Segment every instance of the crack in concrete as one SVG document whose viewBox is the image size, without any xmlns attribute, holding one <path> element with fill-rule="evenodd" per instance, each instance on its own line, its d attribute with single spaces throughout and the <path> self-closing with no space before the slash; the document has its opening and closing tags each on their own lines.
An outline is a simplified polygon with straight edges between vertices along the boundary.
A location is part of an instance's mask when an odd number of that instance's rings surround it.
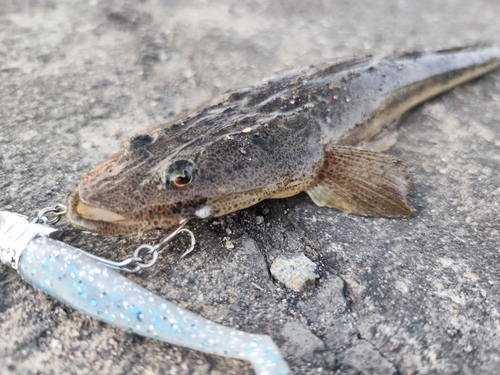
<svg viewBox="0 0 500 375">
<path fill-rule="evenodd" d="M 352 326 L 356 333 L 358 341 L 363 341 L 367 343 L 383 358 L 393 367 L 395 372 L 394 375 L 401 375 L 400 371 L 397 367 L 395 363 L 394 363 L 377 347 L 368 339 L 363 337 L 356 324 L 354 324 L 355 320 L 353 317 L 354 312 L 352 306 L 352 300 L 349 295 L 348 286 L 347 282 L 340 276 L 336 275 L 343 283 L 342 293 L 345 301 L 346 301 L 346 312 L 349 316 L 352 324 Z M 354 344 L 350 347 L 353 347 L 357 344 Z"/>
</svg>

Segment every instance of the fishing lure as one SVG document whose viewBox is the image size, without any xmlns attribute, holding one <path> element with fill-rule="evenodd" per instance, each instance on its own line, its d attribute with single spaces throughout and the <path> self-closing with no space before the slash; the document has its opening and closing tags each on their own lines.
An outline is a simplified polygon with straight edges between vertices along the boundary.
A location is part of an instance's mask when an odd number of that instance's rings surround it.
<svg viewBox="0 0 500 375">
<path fill-rule="evenodd" d="M 59 231 L 50 226 L 28 221 L 27 217 L 2 210 L 0 214 L 0 261 L 16 270 L 25 281 L 62 302 L 87 315 L 112 325 L 140 335 L 212 354 L 249 361 L 252 365 L 257 375 L 282 375 L 289 374 L 289 368 L 272 339 L 265 335 L 251 334 L 220 325 L 179 307 L 132 282 L 83 251 L 52 238 Z M 165 237 L 171 239 L 181 228 L 176 228 L 172 235 Z"/>
</svg>

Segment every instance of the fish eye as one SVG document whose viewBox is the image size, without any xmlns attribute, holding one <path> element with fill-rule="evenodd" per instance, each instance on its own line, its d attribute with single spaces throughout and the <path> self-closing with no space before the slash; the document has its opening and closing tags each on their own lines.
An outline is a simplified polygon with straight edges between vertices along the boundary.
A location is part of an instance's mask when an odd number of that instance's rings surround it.
<svg viewBox="0 0 500 375">
<path fill-rule="evenodd" d="M 168 169 L 166 175 L 166 179 L 170 185 L 180 188 L 184 187 L 188 185 L 193 181 L 196 170 L 194 163 L 188 160 L 178 160 L 173 163 Z"/>
<path fill-rule="evenodd" d="M 186 170 L 184 170 L 182 175 L 179 175 L 175 176 L 175 178 L 173 182 L 177 187 L 182 187 L 188 185 L 192 180 L 192 176 L 190 172 Z"/>
</svg>

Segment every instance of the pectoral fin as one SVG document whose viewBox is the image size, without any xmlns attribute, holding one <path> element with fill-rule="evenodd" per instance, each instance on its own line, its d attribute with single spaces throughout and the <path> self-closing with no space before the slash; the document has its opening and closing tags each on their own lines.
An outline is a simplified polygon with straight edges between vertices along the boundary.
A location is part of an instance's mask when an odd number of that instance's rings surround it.
<svg viewBox="0 0 500 375">
<path fill-rule="evenodd" d="M 412 185 L 412 175 L 400 161 L 392 156 L 376 152 L 348 147 L 337 147 L 325 152 L 325 159 L 323 167 L 318 174 L 316 181 L 305 191 L 318 206 L 325 206 L 338 209 L 342 211 L 363 216 L 384 217 L 403 217 L 410 216 L 414 213 L 404 200 Z"/>
</svg>

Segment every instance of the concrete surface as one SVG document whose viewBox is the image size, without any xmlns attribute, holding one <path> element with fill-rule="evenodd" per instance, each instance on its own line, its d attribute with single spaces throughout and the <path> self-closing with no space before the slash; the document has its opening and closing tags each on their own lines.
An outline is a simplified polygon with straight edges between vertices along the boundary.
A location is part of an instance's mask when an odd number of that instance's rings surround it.
<svg viewBox="0 0 500 375">
<path fill-rule="evenodd" d="M 171 300 L 214 321 L 248 331 L 270 334 L 279 345 L 296 374 L 496 374 L 500 365 L 500 218 L 500 72 L 496 72 L 419 107 L 403 121 L 399 143 L 390 151 L 410 166 L 417 179 L 409 200 L 418 214 L 407 220 L 364 219 L 315 206 L 305 194 L 290 199 L 265 202 L 250 209 L 216 220 L 190 223 L 198 239 L 197 251 L 186 259 L 179 258 L 183 241 L 162 252 L 158 266 L 131 279 Z M 244 86 L 282 71 L 334 57 L 420 48 L 450 47 L 486 41 L 500 43 L 500 2 L 486 0 L 282 1 L 260 0 L 204 1 L 144 0 L 140 1 L 0 0 L 0 208 L 32 215 L 40 208 L 63 201 L 85 171 L 117 150 L 128 137 L 206 103 L 228 89 Z M 247 363 L 208 355 L 142 338 L 91 320 L 27 285 L 11 269 L 0 267 L 0 374 L 252 374 Z M 276 256 L 305 253 L 317 266 L 317 283 L 299 294 L 270 277 L 269 267 Z M 144 234 L 105 239 L 69 231 L 65 241 L 111 259 L 123 259 L 139 243 L 159 240 L 161 230 Z"/>
</svg>

